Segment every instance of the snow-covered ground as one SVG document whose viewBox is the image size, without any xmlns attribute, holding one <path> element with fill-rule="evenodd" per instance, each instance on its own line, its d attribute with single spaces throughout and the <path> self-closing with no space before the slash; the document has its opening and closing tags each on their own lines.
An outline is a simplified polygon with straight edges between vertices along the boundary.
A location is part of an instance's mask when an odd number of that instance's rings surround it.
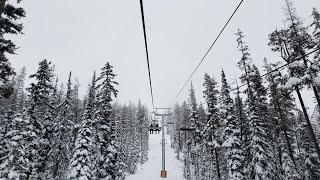
<svg viewBox="0 0 320 180">
<path fill-rule="evenodd" d="M 166 162 L 167 178 L 161 178 L 160 175 L 162 156 L 161 151 L 161 133 L 159 134 L 151 134 L 149 137 L 149 148 L 150 146 L 149 152 L 148 161 L 141 166 L 139 166 L 137 171 L 136 174 L 130 175 L 126 177 L 126 180 L 159 180 L 163 179 L 174 180 L 186 180 L 183 176 L 183 166 L 182 162 L 176 159 L 176 155 L 174 152 L 174 148 L 173 150 L 170 146 L 170 138 L 167 134 L 166 137 Z"/>
</svg>

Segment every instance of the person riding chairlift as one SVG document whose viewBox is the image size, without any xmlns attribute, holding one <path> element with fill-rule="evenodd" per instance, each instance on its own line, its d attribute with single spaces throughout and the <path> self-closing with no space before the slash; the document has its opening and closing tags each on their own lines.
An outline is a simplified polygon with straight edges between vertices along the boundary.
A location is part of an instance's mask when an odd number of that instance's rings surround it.
<svg viewBox="0 0 320 180">
<path fill-rule="evenodd" d="M 151 135 L 152 133 L 153 135 L 153 124 L 150 125 L 150 131 L 149 129 Z"/>
<path fill-rule="evenodd" d="M 160 133 L 160 130 L 157 128 L 159 128 L 159 124 L 156 124 L 155 126 L 156 128 L 155 132 L 156 134 Z"/>
</svg>

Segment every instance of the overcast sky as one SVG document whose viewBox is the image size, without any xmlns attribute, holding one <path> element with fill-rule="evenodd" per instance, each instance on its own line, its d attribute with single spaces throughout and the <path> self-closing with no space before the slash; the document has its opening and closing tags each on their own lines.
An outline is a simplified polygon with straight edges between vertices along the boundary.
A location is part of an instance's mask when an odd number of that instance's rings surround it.
<svg viewBox="0 0 320 180">
<path fill-rule="evenodd" d="M 27 17 L 21 21 L 24 23 L 24 34 L 13 38 L 19 48 L 16 55 L 11 57 L 10 61 L 17 70 L 23 66 L 27 68 L 28 74 L 35 72 L 39 61 L 45 58 L 51 61 L 56 67 L 56 71 L 61 81 L 66 82 L 68 71 L 72 71 L 74 76 L 79 78 L 81 86 L 81 95 L 85 94 L 94 70 L 98 70 L 107 62 L 111 63 L 117 76 L 119 95 L 117 99 L 120 102 L 137 101 L 139 98 L 151 108 L 151 102 L 143 37 L 139 0 L 39 0 L 25 0 L 20 5 L 24 7 L 27 13 Z M 150 57 L 151 73 L 155 97 L 155 107 L 167 107 L 176 95 L 217 35 L 239 2 L 239 0 L 144 0 L 144 6 Z M 246 34 L 245 40 L 251 51 L 253 61 L 260 67 L 264 56 L 270 60 L 280 60 L 278 53 L 272 53 L 268 45 L 268 34 L 274 31 L 276 27 L 283 27 L 284 14 L 282 9 L 285 0 L 245 0 L 233 19 L 194 76 L 192 80 L 196 89 L 196 93 L 199 101 L 203 101 L 202 96 L 203 74 L 206 72 L 214 76 L 220 83 L 220 74 L 223 67 L 230 83 L 234 82 L 234 77 L 240 74 L 236 64 L 241 56 L 237 50 L 235 32 L 239 28 Z M 300 16 L 309 24 L 312 7 L 320 8 L 320 0 L 293 0 Z M 187 98 L 189 85 L 178 98 L 179 103 Z M 311 103 L 313 97 L 306 95 Z"/>
</svg>

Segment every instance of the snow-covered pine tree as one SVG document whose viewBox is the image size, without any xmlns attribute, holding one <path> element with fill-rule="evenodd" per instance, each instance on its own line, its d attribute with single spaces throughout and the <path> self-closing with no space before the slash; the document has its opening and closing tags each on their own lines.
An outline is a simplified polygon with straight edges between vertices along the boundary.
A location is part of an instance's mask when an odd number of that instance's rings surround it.
<svg viewBox="0 0 320 180">
<path fill-rule="evenodd" d="M 113 120 L 111 116 L 112 112 L 112 108 L 111 104 L 112 100 L 112 96 L 117 96 L 118 90 L 116 90 L 114 86 L 119 84 L 114 80 L 116 74 L 113 73 L 113 67 L 108 62 L 101 70 L 100 76 L 97 78 L 97 82 L 101 82 L 97 86 L 98 91 L 97 96 L 98 100 L 99 118 L 98 117 L 99 136 L 98 140 L 100 147 L 100 152 L 101 156 L 99 159 L 99 169 L 98 178 L 105 179 L 117 179 L 117 177 L 122 176 L 121 174 L 120 168 L 118 163 L 119 159 L 118 152 L 115 146 L 115 136 L 110 136 L 113 134 L 111 124 Z"/>
<path fill-rule="evenodd" d="M 320 162 L 316 153 L 316 152 L 313 142 L 312 144 L 311 136 L 308 134 L 310 133 L 308 130 L 307 124 L 301 111 L 298 111 L 299 125 L 300 123 L 301 128 L 300 132 L 301 144 L 302 160 L 303 172 L 305 179 L 309 179 L 313 180 L 320 179 Z"/>
<path fill-rule="evenodd" d="M 200 105 L 198 107 L 199 116 L 198 121 L 198 125 L 197 125 L 200 132 L 199 136 L 201 140 L 200 143 L 197 144 L 195 148 L 197 149 L 197 166 L 198 166 L 196 170 L 197 170 L 196 179 L 200 180 L 203 179 L 208 179 L 208 168 L 211 163 L 210 162 L 210 158 L 207 158 L 211 155 L 210 154 L 207 148 L 207 141 L 205 141 L 204 130 L 206 128 L 207 122 L 207 114 L 201 102 Z"/>
<path fill-rule="evenodd" d="M 287 173 L 296 174 L 293 176 L 298 177 L 296 161 L 294 157 L 294 151 L 292 135 L 292 127 L 294 123 L 295 125 L 293 111 L 295 107 L 294 100 L 289 90 L 282 87 L 286 80 L 286 79 L 279 70 L 274 70 L 278 67 L 279 63 L 274 64 L 272 63 L 268 63 L 266 59 L 264 59 L 264 67 L 269 74 L 265 77 L 269 83 L 269 93 L 270 103 L 269 107 L 270 117 L 272 119 L 276 137 L 274 138 L 274 142 L 278 152 L 277 158 L 279 167 L 282 171 L 277 174 L 282 174 L 284 171 L 284 176 L 288 177 Z"/>
<path fill-rule="evenodd" d="M 95 143 L 94 127 L 94 123 L 96 123 L 95 115 L 96 111 L 95 91 L 96 91 L 95 87 L 96 79 L 94 74 L 92 80 L 91 87 L 90 85 L 87 101 L 82 119 L 81 125 L 76 138 L 74 147 L 72 157 L 69 163 L 68 179 L 75 180 L 92 180 L 96 179 L 97 168 L 95 163 L 97 160 L 95 154 L 98 152 L 94 152 L 97 150 L 94 145 Z"/>
<path fill-rule="evenodd" d="M 180 116 L 181 120 L 181 127 L 190 127 L 190 121 L 189 119 L 190 111 L 188 107 L 188 105 L 186 101 L 184 101 L 181 106 L 181 115 L 180 113 L 181 117 Z M 181 137 L 181 147 L 184 149 L 188 148 L 187 147 L 187 138 L 188 132 L 184 131 Z"/>
<path fill-rule="evenodd" d="M 74 124 L 74 115 L 72 111 L 72 102 L 71 76 L 71 72 L 70 72 L 67 85 L 67 89 L 66 96 L 63 103 L 59 107 L 59 112 L 55 124 L 53 128 L 53 135 L 51 149 L 49 153 L 49 160 L 52 162 L 50 167 L 52 175 L 54 179 L 66 179 L 66 175 L 68 170 L 69 163 L 74 140 L 73 139 L 72 132 Z"/>
<path fill-rule="evenodd" d="M 39 162 L 44 162 L 44 160 L 48 158 L 48 152 L 47 148 L 48 142 L 45 138 L 45 130 L 49 128 L 44 127 L 44 122 L 46 115 L 47 110 L 48 112 L 48 107 L 50 107 L 50 93 L 53 89 L 52 79 L 53 75 L 53 69 L 50 61 L 49 63 L 46 59 L 40 62 L 39 63 L 38 71 L 34 74 L 30 75 L 30 78 L 35 78 L 36 82 L 35 83 L 31 83 L 31 87 L 27 88 L 30 93 L 28 96 L 28 106 L 29 104 L 28 111 L 31 118 L 31 122 L 36 129 L 35 131 L 39 139 L 35 139 L 34 146 L 31 146 L 34 148 L 32 152 L 35 153 L 30 157 L 30 161 L 33 161 L 34 169 L 33 176 L 38 172 L 39 178 L 44 172 L 44 166 Z"/>
<path fill-rule="evenodd" d="M 64 98 L 65 94 L 65 87 L 64 83 L 61 83 L 57 91 L 57 96 L 58 100 L 57 103 L 59 104 L 63 103 L 65 96 Z"/>
<path fill-rule="evenodd" d="M 181 107 L 177 102 L 174 106 L 173 111 L 173 115 L 172 115 L 174 123 L 174 127 L 172 137 L 173 135 L 173 147 L 174 147 L 177 154 L 177 159 L 180 160 L 180 152 L 182 149 L 181 139 L 181 135 L 180 128 L 182 127 L 181 123 Z"/>
<path fill-rule="evenodd" d="M 320 15 L 317 9 L 315 8 L 313 8 L 312 14 L 313 20 L 312 24 L 309 26 L 313 27 L 313 38 L 316 44 L 314 49 L 320 49 Z M 320 62 L 320 50 L 319 50 L 315 52 L 314 56 L 313 61 L 310 67 L 310 71 L 315 74 L 316 77 L 312 80 L 314 85 L 318 87 L 320 87 L 320 78 L 316 75 L 319 73 L 320 69 L 319 60 Z"/>
<path fill-rule="evenodd" d="M 284 86 L 289 89 L 294 89 L 296 92 L 309 130 L 309 134 L 314 145 L 319 159 L 320 161 L 320 152 L 319 143 L 318 143 L 306 108 L 300 90 L 303 86 L 305 84 L 312 89 L 316 98 L 318 107 L 320 104 L 320 99 L 317 88 L 313 83 L 315 75 L 313 71 L 316 69 L 318 69 L 317 64 L 309 67 L 307 58 L 305 55 L 308 50 L 312 49 L 315 45 L 311 35 L 308 33 L 308 29 L 303 24 L 301 20 L 297 15 L 296 11 L 291 1 L 287 0 L 285 1 L 286 5 L 285 9 L 286 17 L 286 23 L 288 27 L 280 31 L 276 30 L 269 35 L 269 46 L 271 46 L 273 51 L 281 53 L 282 58 L 288 63 L 289 78 Z"/>
<path fill-rule="evenodd" d="M 296 171 L 295 167 L 297 166 L 295 165 L 294 165 L 291 159 L 287 153 L 285 151 L 282 155 L 283 159 L 282 167 L 284 172 L 284 175 L 283 179 L 286 180 L 300 180 L 301 178 L 300 174 Z"/>
<path fill-rule="evenodd" d="M 210 156 L 210 161 L 211 161 L 215 168 L 211 170 L 215 173 L 213 173 L 213 176 L 219 178 L 217 179 L 221 179 L 222 176 L 220 164 L 221 164 L 219 156 L 219 150 L 221 142 L 219 142 L 219 131 L 221 130 L 221 126 L 219 114 L 218 103 L 218 98 L 217 96 L 219 92 L 217 89 L 217 83 L 213 76 L 212 78 L 206 73 L 204 76 L 204 83 L 203 85 L 205 89 L 203 92 L 204 97 L 207 105 L 208 117 L 207 116 L 208 121 L 206 127 L 205 127 L 203 132 L 204 136 L 204 140 L 207 147 L 206 147 L 210 153 L 207 154 Z"/>
<path fill-rule="evenodd" d="M 189 92 L 188 104 L 190 112 L 189 118 L 191 127 L 195 128 L 195 130 L 189 133 L 189 137 L 187 142 L 187 146 L 189 146 L 189 152 L 185 155 L 189 155 L 193 166 L 194 172 L 191 174 L 194 174 L 194 178 L 193 175 L 192 178 L 198 179 L 199 171 L 200 155 L 202 148 L 202 139 L 201 128 L 202 130 L 201 123 L 199 118 L 199 114 L 198 105 L 196 99 L 195 90 L 192 83 L 191 82 L 191 86 Z"/>
<path fill-rule="evenodd" d="M 137 132 L 139 136 L 137 142 L 138 140 L 139 145 L 139 149 L 140 153 L 142 153 L 142 148 L 143 136 L 143 132 L 145 129 L 143 127 L 143 123 L 146 117 L 145 116 L 144 108 L 141 103 L 140 98 L 137 105 L 137 115 L 136 113 L 137 121 Z M 140 162 L 142 165 L 142 158 L 141 156 L 142 154 L 140 154 Z"/>
<path fill-rule="evenodd" d="M 245 179 L 272 179 L 274 174 L 273 171 L 273 163 L 268 160 L 272 159 L 272 148 L 269 143 L 271 139 L 269 139 L 271 134 L 269 130 L 270 124 L 268 116 L 268 109 L 266 99 L 266 90 L 263 86 L 259 71 L 255 65 L 252 65 L 248 46 L 244 43 L 244 36 L 242 31 L 240 30 L 236 33 L 239 51 L 240 51 L 242 56 L 238 64 L 239 68 L 244 72 L 240 78 L 242 82 L 247 84 L 247 88 L 245 91 L 248 97 L 246 103 L 247 106 L 248 122 L 249 131 L 244 133 L 248 135 L 248 139 L 243 140 L 243 148 L 245 156 L 244 171 Z"/>
<path fill-rule="evenodd" d="M 26 69 L 27 68 L 23 67 L 18 74 L 16 79 L 16 83 L 14 87 L 14 91 L 15 107 L 15 112 L 19 112 L 21 113 L 25 105 L 25 95 L 26 97 L 24 90 L 25 81 L 26 73 Z"/>
<path fill-rule="evenodd" d="M 287 39 L 286 43 L 288 52 L 287 52 L 290 58 L 284 59 L 288 62 L 291 62 L 293 58 L 302 57 L 297 63 L 301 62 L 299 66 L 300 73 L 297 77 L 301 79 L 304 83 L 304 84 L 308 85 L 307 87 L 312 89 L 314 93 L 316 101 L 318 106 L 320 106 L 320 97 L 318 93 L 318 89 L 316 88 L 316 84 L 313 83 L 314 79 L 317 75 L 316 73 L 319 71 L 319 62 L 316 62 L 310 65 L 308 64 L 309 62 L 308 57 L 305 56 L 308 51 L 314 49 L 312 48 L 318 46 L 312 37 L 308 32 L 308 27 L 304 26 L 304 25 L 301 19 L 297 14 L 296 9 L 295 9 L 291 0 L 285 0 L 286 5 L 284 9 L 286 14 L 286 23 L 288 24 L 287 33 Z M 320 149 L 317 155 L 320 156 Z"/>
<path fill-rule="evenodd" d="M 73 112 L 75 116 L 75 121 L 74 119 L 75 123 L 74 121 L 75 124 L 79 124 L 81 123 L 81 119 L 80 119 L 82 111 L 81 105 L 81 101 L 79 95 L 79 91 L 80 85 L 78 81 L 78 77 L 77 79 L 76 77 L 73 89 L 73 95 L 72 102 L 73 108 Z"/>
<path fill-rule="evenodd" d="M 31 119 L 32 118 L 42 119 L 45 111 L 47 107 L 49 100 L 49 96 L 50 92 L 53 88 L 52 82 L 51 82 L 53 75 L 53 69 L 51 66 L 51 62 L 49 62 L 45 59 L 39 62 L 39 67 L 36 73 L 31 75 L 30 74 L 30 78 L 35 78 L 37 82 L 35 83 L 30 83 L 31 87 L 30 87 L 26 89 L 30 92 L 29 99 L 29 103 L 30 107 L 29 111 L 31 115 Z"/>
<path fill-rule="evenodd" d="M 188 103 L 190 111 L 191 112 L 189 116 L 190 122 L 190 126 L 195 128 L 195 131 L 191 133 L 195 139 L 192 138 L 193 141 L 194 139 L 194 142 L 189 142 L 195 145 L 201 143 L 201 126 L 200 128 L 201 123 L 199 121 L 199 114 L 198 105 L 196 99 L 195 91 L 193 86 L 191 82 L 191 84 L 189 96 Z"/>
<path fill-rule="evenodd" d="M 127 166 L 128 164 L 128 169 L 129 173 L 133 174 L 135 173 L 137 169 L 137 165 L 139 161 L 139 151 L 140 153 L 139 144 L 138 125 L 137 119 L 136 114 L 137 116 L 137 109 L 134 103 L 130 102 L 128 108 L 129 106 L 129 112 L 128 121 L 129 119 L 128 125 L 130 126 L 129 131 L 129 152 Z"/>
<path fill-rule="evenodd" d="M 147 161 L 148 157 L 148 132 L 149 126 L 146 107 L 142 105 L 140 100 L 139 100 L 137 108 L 137 113 L 138 129 L 140 148 L 140 154 L 141 152 L 140 159 L 140 163 L 142 164 Z"/>
<path fill-rule="evenodd" d="M 190 180 L 191 178 L 191 171 L 190 166 L 191 162 L 189 154 L 190 152 L 190 148 L 187 143 L 189 135 L 190 132 L 184 131 L 182 135 L 181 136 L 181 144 L 183 155 L 183 160 L 184 164 L 183 175 L 187 180 Z M 189 116 L 190 114 L 190 110 L 186 101 L 184 101 L 181 106 L 181 114 L 180 112 L 181 118 L 181 127 L 190 127 L 191 123 L 190 122 Z"/>
<path fill-rule="evenodd" d="M 248 68 L 249 76 L 249 80 L 252 84 L 251 89 L 248 89 L 249 99 L 247 100 L 248 106 L 248 118 L 250 130 L 250 134 L 249 138 L 250 142 L 250 150 L 252 157 L 250 165 L 252 169 L 251 170 L 250 177 L 253 179 L 273 179 L 275 174 L 274 171 L 274 165 L 272 161 L 273 157 L 272 154 L 273 148 L 270 143 L 270 135 L 268 120 L 268 112 L 266 102 L 266 91 L 262 84 L 262 79 L 259 72 L 257 68 L 253 65 L 254 66 Z"/>
<path fill-rule="evenodd" d="M 247 102 L 245 102 L 246 109 L 242 107 L 241 106 L 241 102 L 239 102 L 240 98 L 241 99 L 239 95 L 236 96 L 238 96 L 238 107 L 239 119 L 242 120 L 242 130 L 241 128 L 242 136 L 242 144 L 245 157 L 246 157 L 244 163 L 244 174 L 246 178 L 249 178 L 250 166 L 252 155 L 250 148 L 251 148 L 250 143 L 249 137 L 251 133 L 250 131 L 249 118 L 243 119 L 242 114 L 242 108 L 246 110 L 247 111 Z M 237 47 L 238 49 L 241 53 L 241 58 L 237 64 L 240 70 L 244 72 L 242 74 L 240 77 L 242 83 L 246 83 L 249 90 L 251 87 L 250 82 L 248 78 L 249 70 L 248 71 L 249 66 L 252 62 L 249 49 L 244 40 L 244 35 L 243 33 L 239 28 L 235 34 L 237 37 Z M 246 90 L 247 98 L 247 99 L 251 98 L 249 96 L 248 90 Z M 247 117 L 248 113 L 246 112 Z M 239 92 L 239 87 L 238 90 Z"/>
<path fill-rule="evenodd" d="M 6 148 L 9 150 L 8 153 L 1 157 L 0 172 L 0 179 L 31 179 L 31 175 L 34 166 L 32 165 L 33 161 L 30 161 L 30 156 L 33 156 L 33 152 L 34 141 L 37 140 L 37 135 L 29 115 L 25 109 L 21 114 L 17 113 L 11 122 L 9 130 L 5 136 L 6 142 Z"/>
<path fill-rule="evenodd" d="M 313 21 L 311 25 L 310 26 L 314 28 L 313 30 L 313 34 L 314 38 L 317 43 L 316 48 L 320 48 L 319 42 L 320 40 L 320 14 L 316 8 L 313 8 L 312 13 Z M 320 54 L 319 52 L 316 52 L 316 56 L 319 56 Z"/>
<path fill-rule="evenodd" d="M 221 116 L 224 126 L 223 134 L 222 135 L 223 141 L 222 147 L 225 149 L 224 154 L 226 159 L 227 179 L 232 180 L 244 180 L 243 169 L 243 165 L 244 157 L 241 144 L 240 124 L 236 116 L 235 117 L 234 104 L 232 99 L 230 96 L 230 88 L 227 82 L 224 71 L 222 71 L 222 82 L 220 94 L 220 112 Z"/>
<path fill-rule="evenodd" d="M 20 7 L 16 7 L 8 1 L 2 0 L 0 3 L 0 71 L 0 98 L 8 98 L 13 92 L 13 88 L 8 83 L 10 76 L 15 75 L 14 69 L 12 68 L 8 58 L 7 59 L 7 54 L 15 54 L 15 50 L 17 49 L 16 45 L 9 39 L 7 39 L 8 35 L 13 34 L 18 34 L 22 33 L 23 27 L 21 23 L 17 23 L 18 20 L 25 17 L 25 13 L 24 9 Z M 19 3 L 22 0 L 18 0 Z"/>
<path fill-rule="evenodd" d="M 118 141 L 120 145 L 120 149 L 121 148 L 123 153 L 124 153 L 123 161 L 127 164 L 128 164 L 129 146 L 130 146 L 129 139 L 131 139 L 127 137 L 131 137 L 129 135 L 129 128 L 131 127 L 129 124 L 129 117 L 128 119 L 129 113 L 129 109 L 127 105 L 123 105 L 121 109 L 121 118 L 119 124 L 119 136 L 120 136 Z"/>
<path fill-rule="evenodd" d="M 207 123 L 207 116 L 206 111 L 203 105 L 203 103 L 200 103 L 198 107 L 199 111 L 199 124 L 201 124 L 200 126 L 201 128 L 201 130 L 202 132 Z"/>
<path fill-rule="evenodd" d="M 54 134 L 54 127 L 57 123 L 56 118 L 58 115 L 58 106 L 59 106 L 58 102 L 57 89 L 58 80 L 56 77 L 56 81 L 53 87 L 54 88 L 49 91 L 49 98 L 48 107 L 45 112 L 42 124 L 41 143 L 41 148 L 39 153 L 42 158 L 40 162 L 41 163 L 40 168 L 40 172 L 44 173 L 43 174 L 42 177 L 46 179 L 52 179 L 53 177 L 52 169 L 54 162 L 55 164 L 55 159 L 50 157 L 49 153 L 50 153 L 52 147 Z"/>
<path fill-rule="evenodd" d="M 248 126 L 246 126 L 248 121 L 247 122 L 247 117 L 245 112 L 243 100 L 241 96 L 240 97 L 240 92 L 237 80 L 236 79 L 237 88 L 235 100 L 235 110 L 236 116 L 238 120 L 240 127 L 240 138 L 241 142 L 246 142 L 246 141 L 248 137 Z"/>
<path fill-rule="evenodd" d="M 0 130 L 0 157 L 1 157 L 4 157 L 8 152 L 8 148 L 5 148 L 7 142 L 6 141 L 5 136 L 9 129 L 10 121 L 14 120 L 13 119 L 14 114 L 21 113 L 24 106 L 25 96 L 24 90 L 25 68 L 22 68 L 20 72 L 17 76 L 17 77 L 12 79 L 10 83 L 11 85 L 12 83 L 13 91 L 13 96 L 12 94 L 10 98 L 0 98 L 0 125 L 1 123 Z M 0 159 L 0 165 L 2 161 L 0 158 Z"/>
</svg>

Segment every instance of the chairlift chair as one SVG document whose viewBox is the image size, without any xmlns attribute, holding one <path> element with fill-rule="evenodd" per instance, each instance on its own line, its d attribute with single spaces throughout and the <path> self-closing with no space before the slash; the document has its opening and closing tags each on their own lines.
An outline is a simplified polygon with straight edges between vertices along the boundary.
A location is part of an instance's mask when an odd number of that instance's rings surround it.
<svg viewBox="0 0 320 180">
<path fill-rule="evenodd" d="M 156 135 L 157 134 L 161 131 L 161 126 L 160 128 L 158 123 L 157 120 L 154 119 L 149 128 L 150 134 L 154 134 L 153 133 L 154 130 Z"/>
</svg>

